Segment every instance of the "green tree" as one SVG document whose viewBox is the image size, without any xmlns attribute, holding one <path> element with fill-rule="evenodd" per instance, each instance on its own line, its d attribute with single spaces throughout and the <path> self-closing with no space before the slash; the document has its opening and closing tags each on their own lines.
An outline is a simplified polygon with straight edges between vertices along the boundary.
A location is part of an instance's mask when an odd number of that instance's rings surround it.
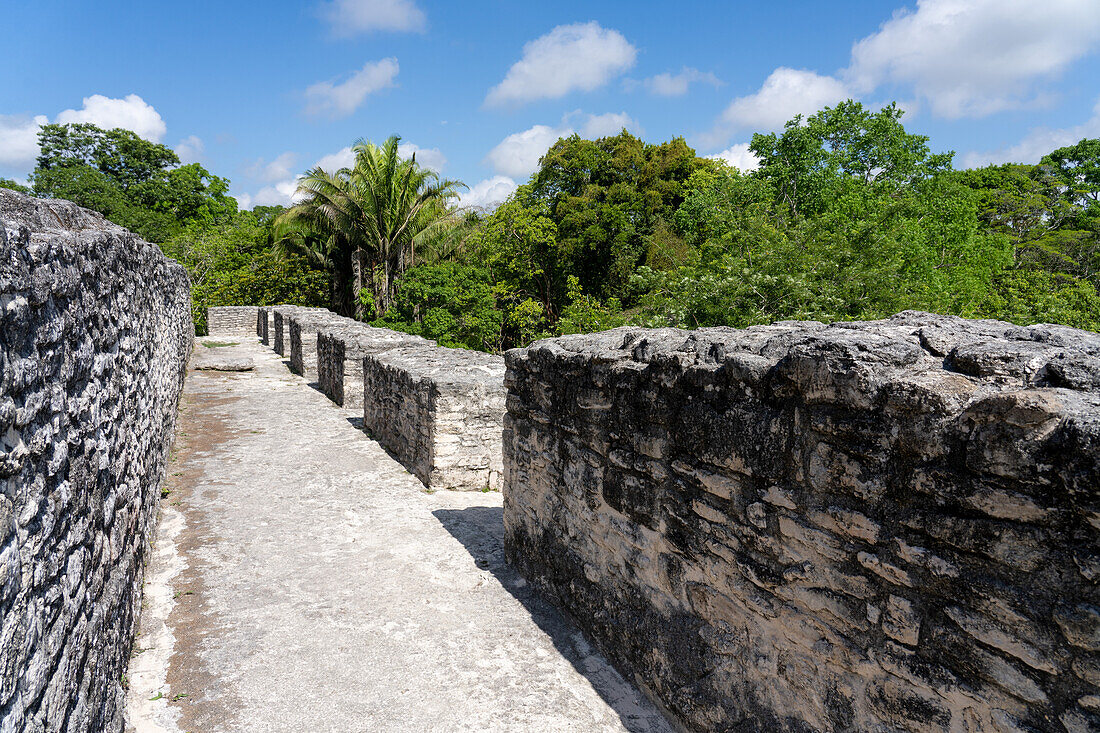
<svg viewBox="0 0 1100 733">
<path fill-rule="evenodd" d="M 414 263 L 417 246 L 441 229 L 453 227 L 461 219 L 449 205 L 463 184 L 457 181 L 441 180 L 435 172 L 419 165 L 414 158 L 403 160 L 398 153 L 400 137 L 392 136 L 380 147 L 362 140 L 353 147 L 355 158 L 353 166 L 330 173 L 316 167 L 299 180 L 298 191 L 305 198 L 278 218 L 278 227 L 283 240 L 296 246 L 323 252 L 336 271 L 349 272 L 353 293 L 358 294 L 367 288 L 371 295 L 369 311 L 360 298 L 357 316 L 363 318 L 384 314 L 392 304 L 396 278 Z"/>
<path fill-rule="evenodd" d="M 229 181 L 212 175 L 199 164 L 182 165 L 171 148 L 143 139 L 131 131 L 121 129 L 103 130 L 93 124 L 44 124 L 39 133 L 40 152 L 31 179 L 35 195 L 63 198 L 99 212 L 112 221 L 133 231 L 151 241 L 162 242 L 193 222 L 214 225 L 228 222 L 236 211 L 236 201 L 227 195 Z"/>
<path fill-rule="evenodd" d="M 16 191 L 17 192 L 25 194 L 30 194 L 33 192 L 31 188 L 22 185 L 13 180 L 1 177 L 0 178 L 0 188 L 4 188 Z"/>
<path fill-rule="evenodd" d="M 393 303 L 384 318 L 374 321 L 375 325 L 394 328 L 433 339 L 444 346 L 469 348 L 486 351 L 498 351 L 502 344 L 503 313 L 497 309 L 492 286 L 487 270 L 480 266 L 453 262 L 441 262 L 436 264 L 416 266 L 404 273 L 397 285 Z"/>
</svg>

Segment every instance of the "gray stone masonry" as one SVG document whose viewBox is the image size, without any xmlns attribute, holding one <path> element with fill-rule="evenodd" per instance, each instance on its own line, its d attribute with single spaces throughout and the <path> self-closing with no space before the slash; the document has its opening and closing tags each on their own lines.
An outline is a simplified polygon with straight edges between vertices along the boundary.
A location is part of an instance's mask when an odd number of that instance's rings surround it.
<svg viewBox="0 0 1100 733">
<path fill-rule="evenodd" d="M 528 579 L 574 618 L 629 679 L 638 679 L 688 729 L 700 731 L 1098 731 L 1100 718 L 1100 335 L 1057 326 L 1028 327 L 907 312 L 881 322 L 832 324 L 791 322 L 740 330 L 717 328 L 697 331 L 624 329 L 545 341 L 507 353 L 508 411 L 505 422 L 505 540 L 508 557 Z"/>
<path fill-rule="evenodd" d="M 289 358 L 291 346 L 289 328 L 289 315 L 299 312 L 326 313 L 332 316 L 336 315 L 322 308 L 312 308 L 290 305 L 270 306 L 272 317 L 272 325 L 274 332 L 271 345 L 279 355 Z"/>
<path fill-rule="evenodd" d="M 503 385 L 504 362 L 501 357 L 478 352 L 421 345 L 397 348 L 364 355 L 364 429 L 394 453 L 408 469 L 429 487 L 472 490 L 498 486 L 502 470 L 501 441 L 505 397 Z"/>
<path fill-rule="evenodd" d="M 336 324 L 350 320 L 326 310 L 303 310 L 293 312 L 288 315 L 289 325 L 288 329 L 290 343 L 289 358 L 291 371 L 306 378 L 308 382 L 316 382 L 318 378 L 317 368 L 318 350 L 317 332 L 325 325 Z"/>
<path fill-rule="evenodd" d="M 36 199 L 0 189 L 0 543 L 0 731 L 120 732 L 123 728 L 123 680 L 141 600 L 142 570 L 148 551 L 194 327 L 190 312 L 190 289 L 186 272 L 157 248 L 96 214 L 64 201 Z"/>
<path fill-rule="evenodd" d="M 321 327 L 317 336 L 318 349 L 317 364 L 319 388 L 335 403 L 349 409 L 362 410 L 364 403 L 363 358 L 369 353 L 376 353 L 400 346 L 435 346 L 434 342 L 415 336 L 386 329 L 377 328 L 349 319 L 343 319 L 339 322 L 327 324 Z"/>
<path fill-rule="evenodd" d="M 253 328 L 257 321 L 257 306 L 219 306 L 207 308 L 207 329 L 209 335 L 227 335 L 242 336 L 251 335 Z"/>
</svg>

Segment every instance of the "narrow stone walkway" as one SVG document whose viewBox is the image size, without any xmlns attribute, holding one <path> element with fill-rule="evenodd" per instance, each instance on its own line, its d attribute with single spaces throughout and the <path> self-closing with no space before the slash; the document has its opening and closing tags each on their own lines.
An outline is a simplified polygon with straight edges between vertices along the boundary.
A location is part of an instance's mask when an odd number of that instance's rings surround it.
<svg viewBox="0 0 1100 733">
<path fill-rule="evenodd" d="M 549 731 L 670 731 L 660 714 L 503 562 L 500 493 L 426 492 L 420 482 L 356 427 L 357 415 L 339 408 L 288 370 L 282 358 L 248 338 L 237 345 L 217 348 L 227 356 L 251 357 L 257 366 L 251 373 L 191 372 L 187 379 L 157 539 L 147 572 L 142 624 L 129 674 L 128 718 L 136 733 L 160 732 Z"/>
</svg>

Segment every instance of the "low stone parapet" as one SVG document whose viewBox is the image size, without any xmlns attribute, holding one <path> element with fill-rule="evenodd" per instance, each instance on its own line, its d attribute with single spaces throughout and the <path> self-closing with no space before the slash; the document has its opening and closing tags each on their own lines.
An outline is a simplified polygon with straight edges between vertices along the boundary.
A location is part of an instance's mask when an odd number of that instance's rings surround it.
<svg viewBox="0 0 1100 733">
<path fill-rule="evenodd" d="M 254 306 L 218 306 L 207 308 L 207 331 L 209 335 L 223 335 L 244 336 L 251 335 L 254 325 L 257 321 L 257 314 L 258 308 Z"/>
<path fill-rule="evenodd" d="M 304 377 L 311 382 L 318 381 L 318 331 L 326 325 L 336 325 L 352 321 L 326 310 L 303 310 L 288 314 L 290 347 L 289 359 L 291 371 Z"/>
<path fill-rule="evenodd" d="M 363 358 L 367 355 L 401 346 L 434 346 L 434 342 L 412 335 L 386 329 L 377 328 L 345 318 L 345 322 L 323 325 L 318 332 L 317 339 L 318 348 L 317 367 L 319 389 L 338 405 L 350 409 L 362 410 L 364 403 Z"/>
<path fill-rule="evenodd" d="M 759 731 L 1100 731 L 1100 335 L 1054 326 L 1022 326 L 906 312 L 885 321 L 841 324 L 785 323 L 747 329 L 657 330 L 626 329 L 550 340 L 508 353 L 504 510 L 506 555 L 530 581 L 567 612 L 628 678 L 640 681 L 687 729 Z"/>
<path fill-rule="evenodd" d="M 399 347 L 375 353 L 367 353 L 363 358 L 364 390 L 364 429 L 394 453 L 402 463 L 428 487 L 473 490 L 497 487 L 502 473 L 501 434 L 505 400 L 503 385 L 504 363 L 502 357 L 466 350 L 421 345 Z"/>
<path fill-rule="evenodd" d="M 326 309 L 289 305 L 270 306 L 271 316 L 271 327 L 274 332 L 271 342 L 272 347 L 279 355 L 289 358 L 291 354 L 290 327 L 289 319 L 292 314 L 299 313 L 327 314 L 332 317 L 336 317 L 334 313 Z"/>
</svg>

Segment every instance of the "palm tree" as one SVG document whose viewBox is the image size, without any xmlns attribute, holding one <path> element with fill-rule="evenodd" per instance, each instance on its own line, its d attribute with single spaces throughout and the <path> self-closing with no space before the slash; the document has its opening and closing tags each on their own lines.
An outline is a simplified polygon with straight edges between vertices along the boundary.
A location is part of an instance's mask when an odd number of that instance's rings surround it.
<svg viewBox="0 0 1100 733">
<path fill-rule="evenodd" d="M 380 147 L 360 139 L 352 149 L 355 157 L 353 166 L 330 173 L 316 167 L 299 180 L 297 192 L 304 199 L 282 215 L 277 222 L 280 239 L 288 249 L 304 246 L 325 252 L 332 264 L 335 282 L 341 272 L 352 285 L 357 317 L 364 318 L 369 315 L 358 297 L 363 288 L 369 289 L 375 316 L 381 315 L 390 307 L 397 278 L 406 269 L 414 264 L 417 248 L 424 242 L 437 241 L 442 232 L 455 227 L 462 219 L 461 214 L 450 205 L 463 183 L 451 180 L 441 180 L 435 172 L 420 166 L 414 158 L 404 160 L 398 153 L 400 137 L 392 136 Z"/>
</svg>

